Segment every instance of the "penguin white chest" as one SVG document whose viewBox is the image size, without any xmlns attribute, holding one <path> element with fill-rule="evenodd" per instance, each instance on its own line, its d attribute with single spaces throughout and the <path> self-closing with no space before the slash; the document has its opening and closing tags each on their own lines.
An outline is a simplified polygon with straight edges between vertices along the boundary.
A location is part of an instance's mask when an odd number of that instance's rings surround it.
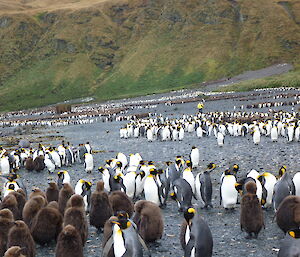
<svg viewBox="0 0 300 257">
<path fill-rule="evenodd" d="M 125 244 L 122 231 L 118 225 L 114 225 L 113 232 L 113 239 L 114 245 L 113 243 L 114 253 L 115 257 L 122 257 L 126 251 Z"/>
<path fill-rule="evenodd" d="M 236 204 L 238 195 L 238 193 L 235 188 L 236 178 L 232 175 L 225 175 L 222 182 L 221 189 L 222 203 L 224 208 L 234 208 Z"/>
<path fill-rule="evenodd" d="M 158 191 L 158 189 L 153 177 L 148 176 L 145 181 L 144 185 L 144 189 L 145 199 L 152 202 L 158 204 L 156 205 L 160 205 Z"/>
</svg>

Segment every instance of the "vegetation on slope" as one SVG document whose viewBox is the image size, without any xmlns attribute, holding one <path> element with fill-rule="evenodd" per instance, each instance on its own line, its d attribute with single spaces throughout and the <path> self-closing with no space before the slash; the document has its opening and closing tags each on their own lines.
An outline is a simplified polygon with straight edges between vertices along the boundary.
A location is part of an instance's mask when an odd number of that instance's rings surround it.
<svg viewBox="0 0 300 257">
<path fill-rule="evenodd" d="M 65 0 L 48 2 L 36 0 L 29 0 L 13 12 L 13 1 L 9 1 L 9 7 L 6 12 L 0 2 L 0 89 L 0 110 L 9 110 L 33 107 L 86 96 L 93 96 L 98 100 L 102 100 L 140 95 L 182 88 L 192 87 L 202 82 L 235 75 L 247 70 L 259 69 L 275 63 L 286 62 L 298 64 L 300 55 L 300 37 L 299 28 L 300 6 L 299 1 L 288 0 L 284 1 L 270 0 L 189 0 L 185 1 L 173 0 L 156 1 L 152 0 L 83 0 L 75 2 Z"/>
</svg>

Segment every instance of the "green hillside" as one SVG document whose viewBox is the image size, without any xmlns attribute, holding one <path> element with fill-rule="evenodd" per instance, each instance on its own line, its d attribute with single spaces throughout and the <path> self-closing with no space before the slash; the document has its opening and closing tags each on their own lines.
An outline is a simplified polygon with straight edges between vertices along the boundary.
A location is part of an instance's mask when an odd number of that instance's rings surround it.
<svg viewBox="0 0 300 257">
<path fill-rule="evenodd" d="M 300 1 L 296 0 L 279 1 L 273 0 L 161 0 L 95 1 L 60 2 L 56 5 L 34 8 L 40 2 L 28 0 L 30 7 L 16 5 L 15 12 L 11 6 L 6 10 L 0 3 L 0 85 L 0 111 L 34 107 L 87 96 L 94 96 L 97 101 L 166 91 L 186 87 L 192 87 L 202 82 L 235 75 L 247 70 L 259 69 L 277 63 L 288 62 L 298 65 L 300 58 Z"/>
</svg>

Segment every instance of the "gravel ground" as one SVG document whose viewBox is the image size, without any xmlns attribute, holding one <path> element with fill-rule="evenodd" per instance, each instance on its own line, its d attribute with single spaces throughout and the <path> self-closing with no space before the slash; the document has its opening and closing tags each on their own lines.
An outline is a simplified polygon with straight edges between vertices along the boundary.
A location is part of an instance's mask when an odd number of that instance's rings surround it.
<svg viewBox="0 0 300 257">
<path fill-rule="evenodd" d="M 280 247 L 280 241 L 284 235 L 273 221 L 274 214 L 273 210 L 264 211 L 266 228 L 259 234 L 258 239 L 247 240 L 240 230 L 239 220 L 240 206 L 233 211 L 226 211 L 219 206 L 219 182 L 221 174 L 231 163 L 238 163 L 240 167 L 240 178 L 253 168 L 259 171 L 267 171 L 276 174 L 280 166 L 286 165 L 292 173 L 300 170 L 299 157 L 299 143 L 294 142 L 288 143 L 282 138 L 276 143 L 271 142 L 269 138 L 262 137 L 260 145 L 254 145 L 250 136 L 243 138 L 226 136 L 224 147 L 218 148 L 216 139 L 212 137 L 196 138 L 195 133 L 190 134 L 186 133 L 183 142 L 162 142 L 156 141 L 149 144 L 144 138 L 120 140 L 119 135 L 119 129 L 125 122 L 116 122 L 104 123 L 100 122 L 86 125 L 72 125 L 64 127 L 41 129 L 35 137 L 61 136 L 75 145 L 89 141 L 94 150 L 101 150 L 94 155 L 95 169 L 92 174 L 86 174 L 83 165 L 78 163 L 67 169 L 71 176 L 71 180 L 73 187 L 80 177 L 92 181 L 94 185 L 101 177 L 97 170 L 98 166 L 103 165 L 106 159 L 114 157 L 118 152 L 122 152 L 128 156 L 131 153 L 139 152 L 144 159 L 154 161 L 158 167 L 165 167 L 164 161 L 174 160 L 176 155 L 182 155 L 187 158 L 193 145 L 199 148 L 201 156 L 200 166 L 194 173 L 204 169 L 208 163 L 213 162 L 219 167 L 213 171 L 211 175 L 213 183 L 213 202 L 214 208 L 210 210 L 199 209 L 199 212 L 208 223 L 212 232 L 214 243 L 214 256 L 249 256 L 264 257 L 277 255 L 275 249 Z M 183 219 L 182 214 L 178 212 L 176 203 L 169 200 L 166 207 L 163 211 L 165 222 L 165 231 L 162 239 L 155 243 L 149 245 L 153 256 L 184 256 L 179 241 L 180 225 Z M 195 102 L 171 106 L 159 105 L 151 111 L 172 117 L 184 114 L 191 114 L 196 112 Z M 101 256 L 102 234 L 97 234 L 95 229 L 90 226 L 89 237 L 84 252 L 87 257 Z M 49 175 L 46 171 L 39 173 L 20 170 L 20 174 L 26 182 L 28 188 L 35 186 L 45 189 Z M 235 105 L 245 105 L 249 102 L 237 102 L 233 100 L 220 100 L 222 101 L 206 102 L 205 111 L 232 110 Z M 37 246 L 37 257 L 43 257 L 54 256 L 55 243 L 45 247 Z M 61 141 L 45 141 L 45 145 L 49 144 L 58 145 Z M 197 201 L 193 201 L 195 207 L 199 207 Z M 271 97 L 279 92 L 271 92 Z M 291 106 L 286 106 L 286 110 L 291 110 Z"/>
</svg>

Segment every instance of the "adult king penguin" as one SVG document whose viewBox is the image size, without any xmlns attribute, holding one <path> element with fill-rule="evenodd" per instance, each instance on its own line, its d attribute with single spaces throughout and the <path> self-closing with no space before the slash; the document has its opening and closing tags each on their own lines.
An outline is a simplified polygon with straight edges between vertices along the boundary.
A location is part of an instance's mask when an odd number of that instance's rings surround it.
<svg viewBox="0 0 300 257">
<path fill-rule="evenodd" d="M 237 201 L 238 193 L 235 188 L 236 180 L 235 176 L 230 174 L 230 171 L 228 170 L 227 169 L 224 173 L 224 175 L 221 182 L 220 193 L 220 204 L 222 204 L 225 209 L 231 209 L 235 208 Z"/>
<path fill-rule="evenodd" d="M 208 164 L 206 169 L 203 173 L 199 173 L 196 175 L 195 184 L 195 195 L 197 199 L 198 200 L 199 200 L 204 204 L 204 208 L 213 207 L 211 202 L 212 198 L 212 184 L 210 174 L 211 170 L 212 172 L 216 167 L 217 166 L 213 163 L 209 163 L 211 164 Z"/>
<path fill-rule="evenodd" d="M 197 147 L 193 146 L 190 154 L 190 160 L 192 164 L 192 168 L 195 168 L 199 166 L 199 157 L 200 159 L 199 149 Z"/>
<path fill-rule="evenodd" d="M 184 213 L 184 220 L 181 226 L 180 239 L 181 244 L 184 251 L 184 257 L 211 257 L 213 250 L 213 240 L 211 232 L 209 227 L 205 221 L 201 218 L 199 214 L 197 214 L 195 208 L 187 208 Z"/>
</svg>

